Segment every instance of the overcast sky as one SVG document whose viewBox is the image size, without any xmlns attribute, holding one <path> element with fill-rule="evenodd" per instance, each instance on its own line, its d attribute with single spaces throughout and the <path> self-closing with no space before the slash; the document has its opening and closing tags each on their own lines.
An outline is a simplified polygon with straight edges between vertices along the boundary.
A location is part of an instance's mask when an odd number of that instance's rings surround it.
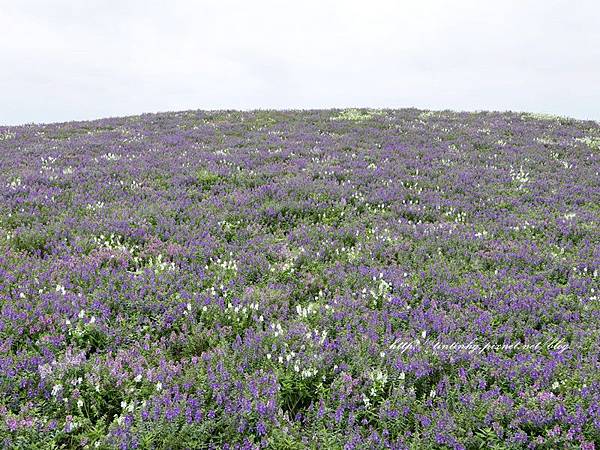
<svg viewBox="0 0 600 450">
<path fill-rule="evenodd" d="M 117 0 L 0 0 L 0 124 L 67 121 L 152 112 L 197 109 L 314 108 L 345 107 L 414 107 L 430 109 L 532 111 L 600 120 L 600 1 L 596 0 L 395 0 L 329 0 L 211 0 Z"/>
</svg>

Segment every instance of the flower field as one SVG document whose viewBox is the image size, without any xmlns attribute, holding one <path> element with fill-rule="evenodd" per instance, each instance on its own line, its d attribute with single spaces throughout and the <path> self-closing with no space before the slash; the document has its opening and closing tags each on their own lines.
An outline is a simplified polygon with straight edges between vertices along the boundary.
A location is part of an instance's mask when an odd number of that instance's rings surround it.
<svg viewBox="0 0 600 450">
<path fill-rule="evenodd" d="M 472 113 L 363 109 L 306 111 L 191 111 L 58 124 L 0 127 L 0 441 L 3 448 L 382 449 L 600 449 L 600 123 L 524 113 Z"/>
</svg>

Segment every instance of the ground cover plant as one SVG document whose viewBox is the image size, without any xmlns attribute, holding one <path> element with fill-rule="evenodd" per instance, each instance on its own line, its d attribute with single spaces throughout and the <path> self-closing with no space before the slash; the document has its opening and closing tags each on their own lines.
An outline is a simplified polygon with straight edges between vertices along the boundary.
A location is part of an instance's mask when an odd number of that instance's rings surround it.
<svg viewBox="0 0 600 450">
<path fill-rule="evenodd" d="M 600 259 L 600 125 L 596 122 L 520 113 L 469 113 L 364 109 L 311 111 L 192 111 L 59 124 L 0 127 L 0 441 L 5 448 L 111 448 L 438 449 L 600 448 L 600 304 L 598 300 Z"/>
</svg>

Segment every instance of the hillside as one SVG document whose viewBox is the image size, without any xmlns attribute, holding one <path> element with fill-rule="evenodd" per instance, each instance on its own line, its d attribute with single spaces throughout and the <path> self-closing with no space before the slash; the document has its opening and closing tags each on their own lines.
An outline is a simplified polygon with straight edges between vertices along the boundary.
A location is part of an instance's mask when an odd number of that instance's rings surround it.
<svg viewBox="0 0 600 450">
<path fill-rule="evenodd" d="M 0 127 L 0 413 L 0 440 L 6 448 L 316 448 L 594 448 L 600 444 L 600 174 L 600 123 L 521 113 L 404 110 L 234 111 L 191 111 L 58 124 Z"/>
</svg>

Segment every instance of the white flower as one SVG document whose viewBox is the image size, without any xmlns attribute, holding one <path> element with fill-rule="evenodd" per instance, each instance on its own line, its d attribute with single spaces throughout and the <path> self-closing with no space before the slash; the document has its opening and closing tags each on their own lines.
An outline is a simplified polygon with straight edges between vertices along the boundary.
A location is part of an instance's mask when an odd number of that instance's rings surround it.
<svg viewBox="0 0 600 450">
<path fill-rule="evenodd" d="M 161 382 L 160 381 L 156 383 L 156 389 L 159 393 L 161 391 L 163 386 Z"/>
<path fill-rule="evenodd" d="M 137 383 L 141 382 L 142 378 L 142 375 L 140 374 L 138 374 L 134 379 L 135 382 Z"/>
<path fill-rule="evenodd" d="M 79 399 L 77 401 L 77 405 L 80 409 L 83 405 L 83 400 Z"/>
<path fill-rule="evenodd" d="M 83 309 L 79 312 L 78 316 L 81 320 L 85 315 L 85 310 Z"/>
<path fill-rule="evenodd" d="M 96 320 L 95 316 L 92 316 L 89 322 L 90 324 L 94 324 Z"/>
<path fill-rule="evenodd" d="M 61 384 L 57 384 L 53 386 L 52 390 L 52 394 L 53 396 L 57 396 L 58 394 L 62 389 L 63 388 Z"/>
<path fill-rule="evenodd" d="M 362 395 L 363 399 L 363 401 L 366 407 L 369 407 L 370 405 L 370 401 L 367 395 L 363 393 Z"/>
</svg>

